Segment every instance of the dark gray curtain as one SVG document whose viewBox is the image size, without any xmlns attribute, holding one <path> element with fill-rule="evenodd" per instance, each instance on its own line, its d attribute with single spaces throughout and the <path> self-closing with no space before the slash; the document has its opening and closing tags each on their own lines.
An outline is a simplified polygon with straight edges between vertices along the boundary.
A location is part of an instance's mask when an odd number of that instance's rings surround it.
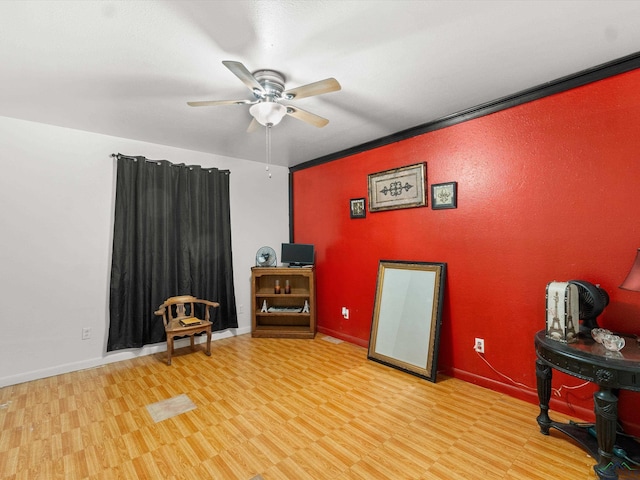
<svg viewBox="0 0 640 480">
<path fill-rule="evenodd" d="M 237 327 L 237 318 L 233 280 L 230 221 L 229 172 L 211 168 L 173 164 L 167 161 L 150 161 L 143 157 L 129 157 L 118 154 L 113 249 L 110 291 L 110 321 L 107 351 L 138 347 L 166 340 L 162 319 L 154 315 L 154 311 L 168 297 L 187 294 L 221 303 L 213 312 L 214 331 Z"/>
</svg>

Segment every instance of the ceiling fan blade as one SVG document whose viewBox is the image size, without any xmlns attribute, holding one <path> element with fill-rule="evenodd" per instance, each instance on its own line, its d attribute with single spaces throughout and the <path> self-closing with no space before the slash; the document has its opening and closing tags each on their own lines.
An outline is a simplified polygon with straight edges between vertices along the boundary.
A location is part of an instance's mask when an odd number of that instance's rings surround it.
<svg viewBox="0 0 640 480">
<path fill-rule="evenodd" d="M 217 101 L 197 101 L 187 102 L 188 105 L 193 107 L 206 106 L 233 105 L 247 105 L 257 103 L 257 101 L 245 100 L 219 100 Z"/>
<path fill-rule="evenodd" d="M 259 122 L 254 118 L 253 118 L 247 129 L 247 133 L 251 133 L 257 130 L 260 126 Z"/>
<path fill-rule="evenodd" d="M 315 114 L 309 112 L 296 107 L 286 106 L 287 110 L 287 114 L 297 119 L 301 120 L 319 128 L 326 126 L 330 121 Z"/>
<path fill-rule="evenodd" d="M 241 62 L 233 61 L 223 61 L 222 63 L 233 73 L 253 92 L 256 90 L 261 93 L 266 93 L 264 89 L 256 79 L 251 73 Z"/>
<path fill-rule="evenodd" d="M 323 80 L 288 90 L 282 93 L 283 98 L 290 100 L 295 98 L 298 99 L 323 94 L 335 91 L 341 90 L 341 87 L 338 81 L 334 78 L 328 78 Z"/>
</svg>

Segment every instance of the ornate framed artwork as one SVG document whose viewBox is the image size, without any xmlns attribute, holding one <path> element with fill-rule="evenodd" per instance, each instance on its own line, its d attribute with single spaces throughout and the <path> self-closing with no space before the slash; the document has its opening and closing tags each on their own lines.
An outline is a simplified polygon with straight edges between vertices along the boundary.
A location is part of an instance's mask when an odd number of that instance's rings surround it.
<svg viewBox="0 0 640 480">
<path fill-rule="evenodd" d="M 426 182 L 426 162 L 380 172 L 368 175 L 369 212 L 374 212 L 386 210 L 426 206 L 425 186 Z"/>
<path fill-rule="evenodd" d="M 365 198 L 358 198 L 356 199 L 350 199 L 350 218 L 366 218 Z"/>
<path fill-rule="evenodd" d="M 453 209 L 457 208 L 457 182 L 447 182 L 449 183 L 433 184 L 431 186 L 431 209 Z"/>
</svg>

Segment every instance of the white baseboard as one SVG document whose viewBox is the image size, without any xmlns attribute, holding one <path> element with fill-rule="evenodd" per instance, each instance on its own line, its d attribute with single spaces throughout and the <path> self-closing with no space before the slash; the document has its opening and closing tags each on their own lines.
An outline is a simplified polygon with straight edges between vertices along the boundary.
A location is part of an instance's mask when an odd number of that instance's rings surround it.
<svg viewBox="0 0 640 480">
<path fill-rule="evenodd" d="M 69 363 L 31 371 L 11 376 L 0 378 L 0 387 L 8 386 L 58 375 L 101 366 L 120 361 L 127 360 L 166 351 L 167 347 L 166 341 L 158 344 L 148 345 L 141 348 L 121 350 L 114 352 L 107 352 L 101 357 L 83 360 L 78 362 Z M 231 329 L 212 333 L 212 342 L 223 339 L 250 333 L 251 327 L 241 327 L 243 328 Z M 174 342 L 174 348 L 181 348 L 189 345 L 191 341 L 187 338 L 179 339 Z M 200 336 L 195 338 L 195 343 L 199 344 L 206 341 L 206 337 Z"/>
</svg>

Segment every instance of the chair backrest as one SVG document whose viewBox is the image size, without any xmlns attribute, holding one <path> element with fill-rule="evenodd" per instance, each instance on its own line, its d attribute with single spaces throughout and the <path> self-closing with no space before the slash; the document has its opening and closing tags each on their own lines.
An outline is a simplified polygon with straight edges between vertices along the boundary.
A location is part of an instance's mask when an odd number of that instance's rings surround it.
<svg viewBox="0 0 640 480">
<path fill-rule="evenodd" d="M 164 302 L 167 306 L 168 310 L 169 319 L 179 319 L 192 316 L 195 316 L 194 303 L 198 301 L 198 299 L 192 296 L 183 296 L 171 297 Z"/>
<path fill-rule="evenodd" d="M 205 315 L 204 321 L 210 321 L 210 316 L 209 307 L 218 307 L 220 303 L 199 299 L 190 295 L 182 295 L 180 296 L 170 297 L 159 307 L 155 314 L 163 317 L 163 321 L 166 326 L 170 324 L 173 319 L 180 319 L 188 317 L 196 316 L 195 304 L 200 304 L 204 305 Z"/>
</svg>

